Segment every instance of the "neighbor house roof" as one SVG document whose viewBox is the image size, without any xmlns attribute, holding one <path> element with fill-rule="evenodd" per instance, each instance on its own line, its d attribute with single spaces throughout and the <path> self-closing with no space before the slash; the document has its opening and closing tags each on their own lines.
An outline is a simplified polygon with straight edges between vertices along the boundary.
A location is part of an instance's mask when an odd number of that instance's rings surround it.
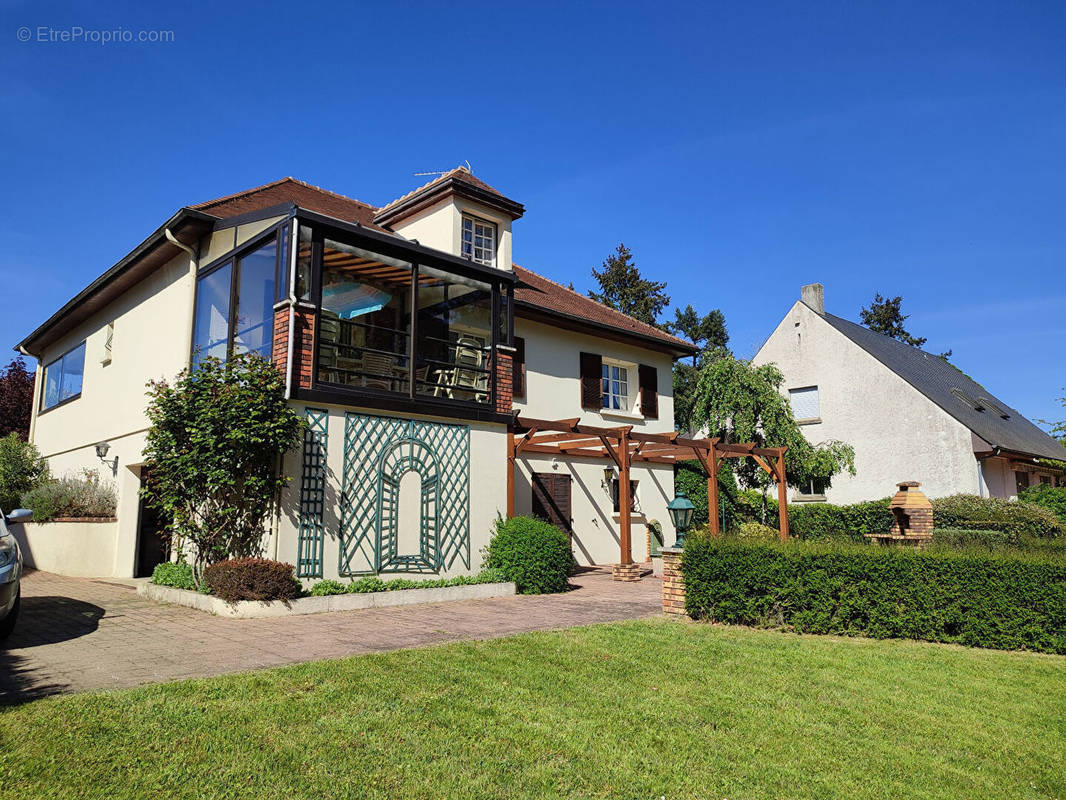
<svg viewBox="0 0 1066 800">
<path fill-rule="evenodd" d="M 1066 449 L 1056 440 L 944 359 L 842 318 L 826 313 L 821 315 L 830 325 L 867 352 L 968 428 L 992 448 L 1028 456 L 1066 460 Z"/>
<path fill-rule="evenodd" d="M 682 355 L 691 355 L 699 349 L 691 343 L 670 334 L 656 327 L 637 320 L 530 270 L 513 264 L 519 283 L 515 288 L 516 311 L 526 310 L 543 312 L 580 325 L 588 325 L 613 330 L 624 337 L 635 338 L 647 343 L 652 343 Z"/>
</svg>

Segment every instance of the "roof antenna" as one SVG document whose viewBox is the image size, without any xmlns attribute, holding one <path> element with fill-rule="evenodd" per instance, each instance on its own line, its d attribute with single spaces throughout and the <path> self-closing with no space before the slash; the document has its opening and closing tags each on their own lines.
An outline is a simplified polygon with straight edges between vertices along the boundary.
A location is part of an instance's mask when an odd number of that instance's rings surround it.
<svg viewBox="0 0 1066 800">
<path fill-rule="evenodd" d="M 444 170 L 436 170 L 416 172 L 412 174 L 417 177 L 434 175 L 441 176 L 453 171 L 455 168 Z M 469 160 L 464 160 L 467 171 L 472 174 L 472 169 Z"/>
</svg>

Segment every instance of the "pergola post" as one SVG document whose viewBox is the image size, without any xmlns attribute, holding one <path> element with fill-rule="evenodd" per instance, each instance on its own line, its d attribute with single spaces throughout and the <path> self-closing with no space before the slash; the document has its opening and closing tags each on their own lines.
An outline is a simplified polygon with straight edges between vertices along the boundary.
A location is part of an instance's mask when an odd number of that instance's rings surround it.
<svg viewBox="0 0 1066 800">
<path fill-rule="evenodd" d="M 720 535 L 721 526 L 719 505 L 718 470 L 718 459 L 716 447 L 712 445 L 709 454 L 709 459 L 704 464 L 707 474 L 708 521 L 711 535 L 716 537 Z"/>
<path fill-rule="evenodd" d="M 633 564 L 631 538 L 631 494 L 630 471 L 629 433 L 627 429 L 621 433 L 618 452 L 619 470 L 619 496 L 621 565 Z"/>
<path fill-rule="evenodd" d="M 777 480 L 779 515 L 779 535 L 781 541 L 787 541 L 789 528 L 787 502 L 787 487 L 784 454 L 784 448 L 778 448 L 775 465 L 777 474 L 776 476 Z"/>
</svg>

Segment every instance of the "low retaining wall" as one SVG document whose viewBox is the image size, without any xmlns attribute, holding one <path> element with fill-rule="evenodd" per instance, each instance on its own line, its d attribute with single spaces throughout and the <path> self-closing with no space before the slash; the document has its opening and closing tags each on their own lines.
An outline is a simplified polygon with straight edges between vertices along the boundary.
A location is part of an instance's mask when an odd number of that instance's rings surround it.
<svg viewBox="0 0 1066 800">
<path fill-rule="evenodd" d="M 232 605 L 217 597 L 196 592 L 144 582 L 138 585 L 138 593 L 152 600 L 182 605 L 222 616 L 237 618 L 267 618 L 338 611 L 346 611 L 372 608 L 512 596 L 516 594 L 516 584 L 508 582 L 466 585 L 440 588 L 408 589 L 378 592 L 300 598 L 290 601 L 240 601 Z"/>
<path fill-rule="evenodd" d="M 72 520 L 55 520 L 43 523 L 27 523 L 7 525 L 17 541 L 27 567 L 62 575 L 78 577 L 117 577 L 115 572 L 118 532 L 118 524 L 114 518 L 100 519 L 79 518 Z"/>
</svg>

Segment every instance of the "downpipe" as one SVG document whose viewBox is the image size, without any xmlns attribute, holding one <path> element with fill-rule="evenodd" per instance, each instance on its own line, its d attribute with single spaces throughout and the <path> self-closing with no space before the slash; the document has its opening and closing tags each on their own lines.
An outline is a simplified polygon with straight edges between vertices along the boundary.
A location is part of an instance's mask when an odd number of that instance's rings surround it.
<svg viewBox="0 0 1066 800">
<path fill-rule="evenodd" d="M 190 285 L 186 332 L 186 342 L 188 346 L 188 366 L 191 366 L 194 329 L 195 301 L 196 297 L 198 262 L 198 252 L 189 246 L 179 241 L 173 234 L 170 228 L 164 228 L 164 235 L 167 240 L 189 255 L 189 269 Z"/>
</svg>

